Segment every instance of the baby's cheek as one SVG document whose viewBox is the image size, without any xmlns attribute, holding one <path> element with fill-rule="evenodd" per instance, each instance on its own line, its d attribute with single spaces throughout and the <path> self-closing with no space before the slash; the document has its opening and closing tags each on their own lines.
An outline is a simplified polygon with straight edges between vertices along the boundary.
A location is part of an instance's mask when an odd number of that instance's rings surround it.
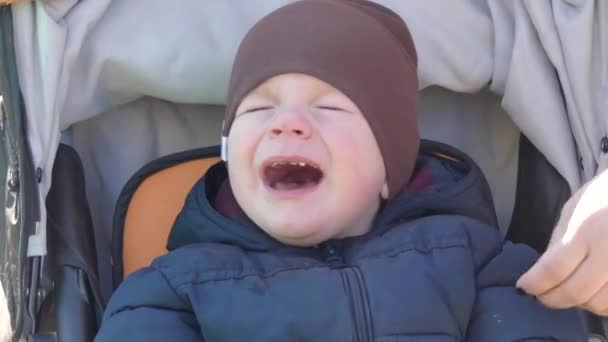
<svg viewBox="0 0 608 342">
<path fill-rule="evenodd" d="M 251 161 L 253 152 L 255 150 L 259 134 L 251 125 L 243 124 L 234 125 L 230 132 L 228 140 L 228 161 L 237 161 L 241 163 L 248 161 Z"/>
<path fill-rule="evenodd" d="M 253 182 L 254 170 L 252 162 L 253 154 L 253 149 L 251 139 L 236 130 L 231 132 L 231 137 L 228 141 L 227 158 L 228 162 L 227 164 L 230 180 L 233 186 L 234 187 L 245 188 L 249 188 L 253 186 Z"/>
<path fill-rule="evenodd" d="M 360 150 L 359 146 L 362 142 L 360 141 L 360 137 L 356 134 L 350 126 L 344 126 L 339 129 L 334 130 L 331 132 L 326 132 L 324 140 L 333 154 L 342 154 L 346 155 L 355 154 Z"/>
</svg>

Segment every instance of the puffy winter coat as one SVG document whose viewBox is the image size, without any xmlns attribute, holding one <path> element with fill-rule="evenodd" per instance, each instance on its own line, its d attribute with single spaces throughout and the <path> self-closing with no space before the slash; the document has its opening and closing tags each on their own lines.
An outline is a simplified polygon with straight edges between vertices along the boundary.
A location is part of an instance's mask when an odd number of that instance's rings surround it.
<svg viewBox="0 0 608 342">
<path fill-rule="evenodd" d="M 538 256 L 530 247 L 504 242 L 496 226 L 495 215 L 488 187 L 478 167 L 466 156 L 446 146 L 425 142 L 422 148 L 415 175 L 408 189 L 379 211 L 372 230 L 365 236 L 329 241 L 313 248 L 301 248 L 284 245 L 271 238 L 244 216 L 230 218 L 216 210 L 216 198 L 227 178 L 225 164 L 215 165 L 193 188 L 175 224 L 169 240 L 170 253 L 157 259 L 151 266 L 133 274 L 123 282 L 109 303 L 97 342 L 138 341 L 403 341 L 477 341 L 481 342 L 520 341 L 555 341 L 574 342 L 587 340 L 582 321 L 577 310 L 550 310 L 515 288 L 515 282 L 533 263 Z"/>
</svg>

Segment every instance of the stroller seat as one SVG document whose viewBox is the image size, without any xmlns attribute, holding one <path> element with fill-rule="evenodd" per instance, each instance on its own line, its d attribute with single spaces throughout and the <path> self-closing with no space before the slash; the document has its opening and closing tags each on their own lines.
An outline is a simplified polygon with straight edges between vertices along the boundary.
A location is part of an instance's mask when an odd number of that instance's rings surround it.
<svg viewBox="0 0 608 342">
<path fill-rule="evenodd" d="M 113 231 L 113 248 L 112 252 L 113 270 L 113 282 L 115 287 L 127 276 L 131 273 L 150 264 L 153 259 L 167 252 L 166 245 L 167 239 L 175 219 L 183 206 L 185 198 L 194 184 L 206 171 L 209 167 L 219 161 L 219 147 L 215 146 L 175 154 L 155 160 L 138 171 L 125 186 L 117 203 Z"/>
</svg>

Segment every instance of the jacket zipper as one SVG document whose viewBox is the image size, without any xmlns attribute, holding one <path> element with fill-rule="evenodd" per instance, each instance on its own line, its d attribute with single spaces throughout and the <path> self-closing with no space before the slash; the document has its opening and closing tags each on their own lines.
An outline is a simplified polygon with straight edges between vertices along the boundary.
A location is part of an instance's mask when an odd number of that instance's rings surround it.
<svg viewBox="0 0 608 342">
<path fill-rule="evenodd" d="M 373 340 L 373 331 L 372 327 L 369 300 L 366 287 L 364 282 L 362 273 L 359 268 L 346 264 L 339 248 L 335 243 L 328 242 L 325 246 L 326 261 L 329 263 L 330 267 L 339 269 L 345 290 L 349 299 L 349 303 L 353 325 L 355 331 L 354 336 L 354 342 L 365 342 Z"/>
</svg>

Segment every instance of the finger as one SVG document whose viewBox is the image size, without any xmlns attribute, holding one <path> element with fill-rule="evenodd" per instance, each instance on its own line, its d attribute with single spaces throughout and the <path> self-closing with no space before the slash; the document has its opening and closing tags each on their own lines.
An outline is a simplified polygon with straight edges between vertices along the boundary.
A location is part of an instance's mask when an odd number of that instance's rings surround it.
<svg viewBox="0 0 608 342">
<path fill-rule="evenodd" d="M 589 301 L 585 303 L 582 307 L 587 310 L 601 316 L 608 316 L 608 283 L 606 283 Z"/>
<path fill-rule="evenodd" d="M 583 261 L 572 275 L 559 285 L 539 296 L 538 299 L 546 305 L 555 308 L 562 308 L 576 306 L 582 306 L 593 298 L 608 282 L 608 270 L 604 271 L 604 265 L 606 258 L 604 253 L 596 253 L 590 252 L 587 258 Z"/>
<path fill-rule="evenodd" d="M 566 244 L 559 243 L 552 246 L 543 254 L 534 266 L 519 279 L 516 286 L 522 289 L 528 293 L 535 296 L 539 296 L 558 286 L 574 273 L 586 256 L 587 250 L 587 245 L 576 239 Z"/>
</svg>

